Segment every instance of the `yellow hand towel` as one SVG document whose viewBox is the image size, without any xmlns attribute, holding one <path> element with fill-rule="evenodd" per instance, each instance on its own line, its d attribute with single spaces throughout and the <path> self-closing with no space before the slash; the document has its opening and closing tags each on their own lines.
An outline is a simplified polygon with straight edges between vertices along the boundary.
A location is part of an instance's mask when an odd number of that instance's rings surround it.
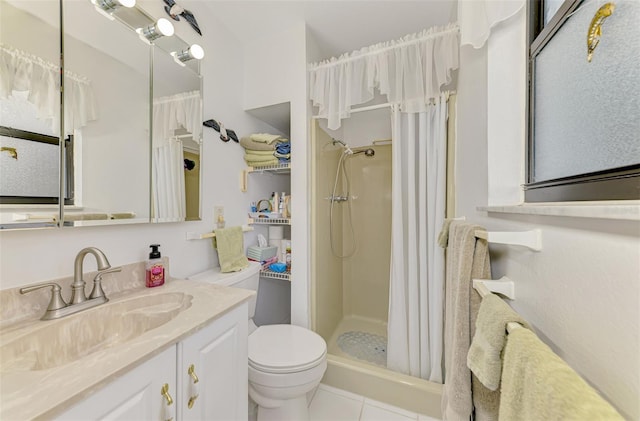
<svg viewBox="0 0 640 421">
<path fill-rule="evenodd" d="M 245 153 L 244 159 L 248 162 L 257 162 L 270 161 L 274 159 L 275 157 L 272 153 L 268 155 L 264 155 Z"/>
<path fill-rule="evenodd" d="M 275 150 L 276 144 L 269 144 L 261 142 L 256 142 L 252 140 L 250 136 L 246 136 L 241 138 L 239 143 L 246 149 L 256 151 L 256 150 L 265 151 L 269 151 L 273 152 Z"/>
<path fill-rule="evenodd" d="M 260 134 L 252 134 L 250 137 L 252 141 L 260 143 L 272 144 L 275 142 L 285 142 L 288 140 L 282 136 L 263 133 L 258 133 Z"/>
<path fill-rule="evenodd" d="M 259 156 L 269 156 L 273 157 L 275 152 L 275 150 L 259 150 L 245 149 L 245 156 L 254 156 L 252 155 Z"/>
<path fill-rule="evenodd" d="M 528 328 L 528 323 L 512 310 L 510 306 L 497 296 L 489 293 L 482 301 L 475 324 L 476 329 L 467 357 L 467 365 L 481 382 L 489 389 L 493 391 L 498 390 L 500 382 L 502 367 L 501 354 L 506 342 L 506 325 L 510 322 L 517 322 Z"/>
<path fill-rule="evenodd" d="M 246 160 L 246 164 L 249 166 L 254 167 L 264 167 L 269 166 L 276 165 L 280 164 L 278 159 L 274 157 L 274 158 L 267 161 L 256 161 Z"/>
<path fill-rule="evenodd" d="M 555 420 L 623 420 L 622 416 L 530 330 L 523 328 L 513 330 L 509 333 L 504 353 L 504 363 L 501 382 L 501 395 L 499 411 L 499 420 L 509 421 L 513 420 L 524 421 Z"/>
<path fill-rule="evenodd" d="M 222 273 L 240 271 L 248 266 L 248 260 L 244 253 L 243 238 L 242 228 L 239 226 L 215 230 L 215 237 L 217 248 L 220 267 Z"/>
</svg>

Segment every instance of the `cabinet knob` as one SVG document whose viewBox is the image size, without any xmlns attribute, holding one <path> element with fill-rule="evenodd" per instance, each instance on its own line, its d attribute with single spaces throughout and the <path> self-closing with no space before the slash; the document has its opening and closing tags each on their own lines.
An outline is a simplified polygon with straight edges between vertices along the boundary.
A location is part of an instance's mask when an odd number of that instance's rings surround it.
<svg viewBox="0 0 640 421">
<path fill-rule="evenodd" d="M 188 401 L 188 408 L 191 409 L 194 405 L 199 395 L 197 383 L 199 382 L 199 379 L 195 372 L 195 367 L 192 363 L 188 369 L 188 373 L 192 380 L 190 388 L 191 391 L 190 394 L 191 395 Z"/>
</svg>

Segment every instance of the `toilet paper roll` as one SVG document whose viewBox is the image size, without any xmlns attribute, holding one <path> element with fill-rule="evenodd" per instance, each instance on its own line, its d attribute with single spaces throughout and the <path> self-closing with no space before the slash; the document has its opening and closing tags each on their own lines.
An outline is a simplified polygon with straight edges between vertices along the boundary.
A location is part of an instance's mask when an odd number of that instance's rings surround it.
<svg viewBox="0 0 640 421">
<path fill-rule="evenodd" d="M 280 225 L 281 226 L 269 226 L 268 236 L 270 244 L 272 240 L 281 240 L 283 239 L 284 231 L 284 226 Z"/>
<path fill-rule="evenodd" d="M 268 245 L 277 247 L 277 252 L 276 257 L 278 257 L 278 261 L 282 261 L 282 251 L 284 250 L 283 245 L 284 241 L 279 239 L 271 240 L 271 238 Z"/>
</svg>

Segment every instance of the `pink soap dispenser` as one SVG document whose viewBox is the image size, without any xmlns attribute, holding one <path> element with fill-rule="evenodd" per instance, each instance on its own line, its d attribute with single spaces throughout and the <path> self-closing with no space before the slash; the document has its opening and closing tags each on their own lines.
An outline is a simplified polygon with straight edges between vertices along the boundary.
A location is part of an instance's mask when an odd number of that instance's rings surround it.
<svg viewBox="0 0 640 421">
<path fill-rule="evenodd" d="M 150 246 L 152 250 L 149 255 L 149 259 L 146 263 L 146 287 L 155 287 L 163 285 L 165 281 L 164 274 L 165 276 L 163 264 L 161 257 L 161 254 L 158 249 L 161 246 L 158 244 L 154 244 Z"/>
</svg>

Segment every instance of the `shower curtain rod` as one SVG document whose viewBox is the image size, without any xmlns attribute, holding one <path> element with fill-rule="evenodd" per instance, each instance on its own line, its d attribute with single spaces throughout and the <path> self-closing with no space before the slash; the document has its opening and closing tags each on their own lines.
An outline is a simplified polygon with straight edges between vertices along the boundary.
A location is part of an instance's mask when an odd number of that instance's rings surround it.
<svg viewBox="0 0 640 421">
<path fill-rule="evenodd" d="M 369 111 L 385 108 L 391 108 L 393 104 L 389 103 L 382 103 L 384 104 L 379 104 L 365 107 L 355 108 L 350 110 L 350 113 L 355 113 Z M 311 117 L 314 119 L 325 118 L 327 117 L 323 117 L 315 115 Z"/>
<path fill-rule="evenodd" d="M 392 108 L 393 104 L 387 102 L 387 103 L 378 104 L 364 107 L 354 108 L 350 110 L 350 113 L 355 113 L 369 111 L 386 108 Z M 457 91 L 456 90 L 453 90 L 446 92 L 450 95 L 448 96 L 457 95 Z M 325 118 L 327 117 L 322 117 L 315 115 L 311 117 L 314 119 Z"/>
</svg>

